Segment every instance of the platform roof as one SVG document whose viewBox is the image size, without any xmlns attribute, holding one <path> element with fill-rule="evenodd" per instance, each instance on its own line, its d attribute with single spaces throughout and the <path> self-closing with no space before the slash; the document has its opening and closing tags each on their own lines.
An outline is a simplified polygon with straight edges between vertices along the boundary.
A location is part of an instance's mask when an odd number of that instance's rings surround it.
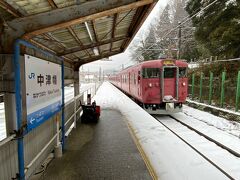
<svg viewBox="0 0 240 180">
<path fill-rule="evenodd" d="M 127 47 L 142 24 L 156 3 L 156 0 L 70 0 L 66 1 L 62 0 L 0 0 L 0 8 L 2 23 L 1 25 L 4 33 L 1 43 L 4 45 L 1 53 L 7 53 L 12 51 L 12 45 L 15 39 L 22 38 L 44 49 L 52 52 L 59 56 L 61 56 L 68 62 L 73 65 L 76 70 L 80 65 L 107 57 L 123 52 Z"/>
</svg>

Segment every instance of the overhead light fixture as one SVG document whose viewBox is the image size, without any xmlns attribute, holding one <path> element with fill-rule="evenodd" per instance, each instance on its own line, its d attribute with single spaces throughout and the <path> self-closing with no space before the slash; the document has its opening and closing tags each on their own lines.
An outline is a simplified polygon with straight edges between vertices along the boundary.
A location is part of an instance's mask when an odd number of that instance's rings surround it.
<svg viewBox="0 0 240 180">
<path fill-rule="evenodd" d="M 97 56 L 99 55 L 99 52 L 97 48 L 95 46 L 93 49 L 94 54 Z"/>
<path fill-rule="evenodd" d="M 85 25 L 90 38 L 93 43 L 93 38 L 89 27 L 87 22 L 85 22 Z M 99 55 L 99 52 L 97 48 L 95 46 L 93 49 L 94 54 L 97 56 Z"/>
<path fill-rule="evenodd" d="M 85 25 L 90 38 L 93 43 L 92 33 L 91 35 L 91 33 L 87 22 L 85 22 Z"/>
</svg>

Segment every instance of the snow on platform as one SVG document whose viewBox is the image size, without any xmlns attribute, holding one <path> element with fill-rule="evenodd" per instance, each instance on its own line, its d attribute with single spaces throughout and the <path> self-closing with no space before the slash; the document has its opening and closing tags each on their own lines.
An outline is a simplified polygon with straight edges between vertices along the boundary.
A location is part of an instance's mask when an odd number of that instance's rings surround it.
<svg viewBox="0 0 240 180">
<path fill-rule="evenodd" d="M 146 154 L 159 179 L 164 180 L 195 179 L 193 180 L 212 179 L 228 179 L 228 178 L 183 142 L 174 135 L 150 115 L 126 96 L 120 91 L 108 82 L 105 82 L 99 89 L 94 99 L 102 108 L 107 109 L 116 109 L 120 111 L 125 117 L 127 121 L 133 129 L 136 136 Z"/>
</svg>

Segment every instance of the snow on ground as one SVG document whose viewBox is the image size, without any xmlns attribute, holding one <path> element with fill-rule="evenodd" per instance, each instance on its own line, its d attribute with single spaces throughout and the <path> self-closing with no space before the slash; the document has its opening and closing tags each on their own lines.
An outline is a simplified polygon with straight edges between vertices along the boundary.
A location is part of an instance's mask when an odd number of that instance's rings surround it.
<svg viewBox="0 0 240 180">
<path fill-rule="evenodd" d="M 66 103 L 71 100 L 74 96 L 74 87 L 70 86 L 66 86 L 64 89 L 64 102 Z"/>
<path fill-rule="evenodd" d="M 86 91 L 91 88 L 95 87 L 95 84 L 97 83 L 81 83 L 80 88 L 80 93 L 84 93 L 82 92 Z"/>
<path fill-rule="evenodd" d="M 163 126 L 150 115 L 121 92 L 111 84 L 106 81 L 99 89 L 95 97 L 94 98 L 99 105 L 100 105 L 102 109 L 116 109 L 120 111 L 133 129 L 135 134 L 152 165 L 159 179 L 164 180 L 177 180 L 188 179 L 192 180 L 213 179 L 229 179 L 213 166 L 205 160 L 182 141 L 179 139 Z"/>
<path fill-rule="evenodd" d="M 4 139 L 6 136 L 6 131 L 5 118 L 4 103 L 0 103 L 0 141 Z M 65 98 L 65 103 L 73 99 L 74 95 L 74 87 L 72 86 L 66 86 L 64 90 Z M 82 92 L 89 90 L 87 89 L 95 87 L 95 83 L 89 83 L 87 84 L 81 84 L 80 89 L 80 93 L 84 93 Z"/>
<path fill-rule="evenodd" d="M 225 130 L 225 128 L 231 125 L 228 124 L 232 122 L 224 122 L 227 121 L 223 119 L 212 115 L 208 113 L 185 106 L 184 105 L 183 110 L 183 111 L 187 111 L 192 113 L 192 116 L 187 115 L 183 112 L 184 113 L 179 113 L 172 115 L 172 116 L 186 124 L 205 134 L 229 148 L 240 154 L 240 137 L 236 135 L 238 133 L 233 134 L 229 129 Z M 235 130 L 236 126 L 234 132 L 239 132 L 240 129 L 236 129 Z M 202 118 L 205 121 L 200 121 L 198 120 Z M 218 128 L 216 127 L 221 127 L 222 129 Z"/>
<path fill-rule="evenodd" d="M 231 110 L 226 109 L 214 106 L 202 103 L 190 100 L 191 99 L 187 98 L 187 102 L 192 103 L 206 107 L 210 107 L 209 108 L 218 110 L 228 113 L 240 116 L 240 112 L 235 112 Z"/>
<path fill-rule="evenodd" d="M 240 138 L 240 123 L 238 123 L 234 121 L 229 121 L 225 119 L 200 110 L 189 107 L 184 105 L 183 108 L 183 113 L 189 117 L 193 117 L 190 119 L 195 120 L 193 119 L 198 120 L 204 122 L 209 125 L 225 131 L 230 134 L 231 134 Z M 181 116 L 183 116 L 182 114 Z M 182 119 L 184 119 L 183 117 Z M 186 116 L 185 117 L 186 119 Z"/>
<path fill-rule="evenodd" d="M 209 141 L 205 137 L 201 136 L 185 126 L 184 126 L 178 122 L 177 123 L 174 119 L 167 116 L 162 116 L 158 118 L 161 119 L 159 120 L 176 133 L 195 148 L 199 150 L 202 154 L 212 161 L 219 167 L 220 167 L 232 177 L 235 179 L 240 179 L 240 158 L 237 158 L 226 150 L 218 146 L 214 143 Z M 206 130 L 203 134 L 211 134 L 210 137 L 215 136 L 219 139 L 216 140 L 219 142 L 223 142 L 225 143 L 222 143 L 228 147 L 229 143 L 230 145 L 231 150 L 233 146 L 233 148 L 236 152 L 240 153 L 240 142 L 238 138 L 231 136 L 231 137 L 224 135 L 224 132 L 220 130 L 216 131 L 213 131 L 207 127 L 208 125 L 204 124 L 207 126 L 202 126 L 202 128 L 206 128 Z M 185 120 L 185 124 L 188 120 L 188 124 L 192 124 L 189 126 L 196 128 L 196 127 L 191 125 L 197 124 L 196 125 L 202 130 L 199 131 L 204 130 L 196 123 L 192 123 L 192 119 L 186 119 L 186 114 L 184 120 Z M 175 116 L 178 120 L 179 118 L 179 112 Z"/>
<path fill-rule="evenodd" d="M 73 99 L 74 95 L 74 89 L 73 85 L 69 86 L 66 86 L 64 90 L 65 99 L 65 103 L 66 103 L 71 100 Z M 89 89 L 95 87 L 95 83 L 82 83 L 80 86 L 80 94 L 83 93 Z"/>
<path fill-rule="evenodd" d="M 5 118 L 4 107 L 4 103 L 0 103 L 0 141 L 4 139 L 6 136 L 6 129 Z"/>
</svg>

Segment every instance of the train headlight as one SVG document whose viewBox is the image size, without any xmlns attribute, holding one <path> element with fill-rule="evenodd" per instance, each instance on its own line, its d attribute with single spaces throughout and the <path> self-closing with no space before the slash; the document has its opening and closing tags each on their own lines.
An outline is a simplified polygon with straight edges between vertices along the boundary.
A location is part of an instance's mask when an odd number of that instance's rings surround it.
<svg viewBox="0 0 240 180">
<path fill-rule="evenodd" d="M 152 87 L 152 83 L 149 83 L 149 87 Z"/>
<path fill-rule="evenodd" d="M 186 86 L 186 83 L 184 82 L 181 84 L 184 86 Z"/>
</svg>

